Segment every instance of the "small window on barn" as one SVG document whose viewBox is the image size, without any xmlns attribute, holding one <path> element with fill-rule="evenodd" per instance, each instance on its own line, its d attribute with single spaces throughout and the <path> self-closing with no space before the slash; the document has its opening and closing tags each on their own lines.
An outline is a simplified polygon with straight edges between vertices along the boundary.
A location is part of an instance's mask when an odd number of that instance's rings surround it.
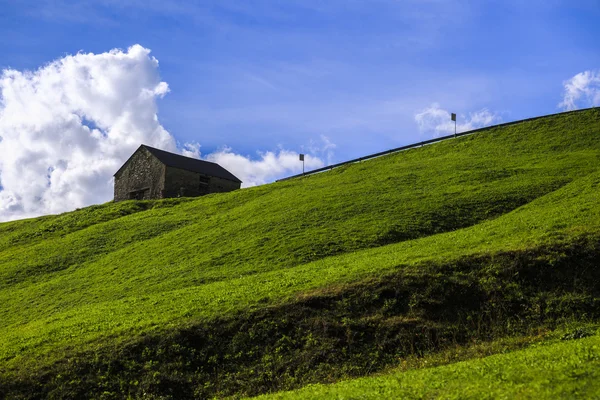
<svg viewBox="0 0 600 400">
<path fill-rule="evenodd" d="M 134 200 L 142 200 L 147 197 L 147 195 L 149 191 L 149 189 L 144 189 L 140 190 L 132 191 L 129 193 L 129 199 Z"/>
</svg>

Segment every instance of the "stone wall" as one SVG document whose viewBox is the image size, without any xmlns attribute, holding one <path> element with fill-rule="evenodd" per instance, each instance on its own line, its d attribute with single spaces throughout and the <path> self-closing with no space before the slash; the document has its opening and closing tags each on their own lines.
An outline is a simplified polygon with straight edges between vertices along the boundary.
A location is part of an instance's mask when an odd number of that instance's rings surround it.
<svg viewBox="0 0 600 400">
<path fill-rule="evenodd" d="M 210 193 L 214 193 L 227 192 L 235 190 L 240 189 L 241 183 L 215 177 L 210 177 Z"/>
<path fill-rule="evenodd" d="M 211 193 L 226 192 L 241 188 L 239 183 L 190 171 L 167 166 L 165 173 L 165 182 L 164 197 L 195 197 Z"/>
<path fill-rule="evenodd" d="M 121 170 L 115 175 L 114 196 L 115 201 L 135 199 L 141 200 L 174 197 L 196 197 L 211 193 L 228 192 L 240 188 L 240 183 L 216 177 L 209 176 L 199 173 L 172 167 L 166 166 L 144 148 L 140 147 L 132 156 Z"/>
<path fill-rule="evenodd" d="M 133 199 L 156 199 L 164 197 L 164 186 L 165 166 L 148 151 L 143 148 L 139 148 L 132 156 L 126 165 L 115 175 L 114 194 L 114 200 L 119 201 Z"/>
</svg>

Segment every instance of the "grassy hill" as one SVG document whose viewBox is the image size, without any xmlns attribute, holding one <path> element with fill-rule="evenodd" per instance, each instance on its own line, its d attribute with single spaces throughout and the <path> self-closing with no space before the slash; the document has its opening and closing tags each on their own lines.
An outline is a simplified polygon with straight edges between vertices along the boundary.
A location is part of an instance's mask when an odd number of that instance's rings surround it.
<svg viewBox="0 0 600 400">
<path fill-rule="evenodd" d="M 362 399 L 433 398 L 477 399 L 488 398 L 557 399 L 587 398 L 592 399 L 600 397 L 600 335 L 569 342 L 555 340 L 537 344 L 527 349 L 426 369 L 401 370 L 379 376 L 358 379 L 329 386 L 315 385 L 295 392 L 261 396 L 261 399 L 273 399 L 358 398 Z"/>
<path fill-rule="evenodd" d="M 598 194 L 600 179 L 600 110 L 592 109 L 497 128 L 293 180 L 201 198 L 107 204 L 60 215 L 0 224 L 0 397 L 181 398 L 254 395 L 384 371 L 412 357 L 422 358 L 478 343 L 497 343 L 508 338 L 542 336 L 566 325 L 598 323 L 600 299 L 600 198 Z M 503 351 L 519 347 L 517 340 L 496 348 Z"/>
</svg>

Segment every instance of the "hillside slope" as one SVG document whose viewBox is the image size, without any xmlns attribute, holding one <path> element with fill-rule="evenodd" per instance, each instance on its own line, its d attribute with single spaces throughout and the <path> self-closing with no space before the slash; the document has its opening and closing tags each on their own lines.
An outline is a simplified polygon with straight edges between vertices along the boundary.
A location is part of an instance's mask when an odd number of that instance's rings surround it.
<svg viewBox="0 0 600 400">
<path fill-rule="evenodd" d="M 569 320 L 595 320 L 598 316 L 598 276 L 596 265 L 600 248 L 600 202 L 598 195 L 600 148 L 600 110 L 586 110 L 487 131 L 360 163 L 304 178 L 202 198 L 104 204 L 61 215 L 0 224 L 0 395 L 73 397 L 80 396 L 115 397 L 148 394 L 179 397 L 253 394 L 368 373 L 394 364 L 402 356 L 441 349 L 448 345 L 517 334 Z"/>
<path fill-rule="evenodd" d="M 379 376 L 354 380 L 330 386 L 316 385 L 291 393 L 283 393 L 261 397 L 261 399 L 312 399 L 319 398 L 342 399 L 454 398 L 467 399 L 498 398 L 543 399 L 562 399 L 585 398 L 592 399 L 600 397 L 600 337 L 596 335 L 590 338 L 574 341 L 544 343 L 529 349 L 428 369 L 392 373 Z"/>
</svg>

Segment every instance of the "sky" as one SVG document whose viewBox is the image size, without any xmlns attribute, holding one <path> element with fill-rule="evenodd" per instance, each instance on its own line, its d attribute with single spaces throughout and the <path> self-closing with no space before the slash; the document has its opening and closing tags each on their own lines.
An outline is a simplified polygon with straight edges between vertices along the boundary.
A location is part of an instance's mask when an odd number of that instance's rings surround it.
<svg viewBox="0 0 600 400">
<path fill-rule="evenodd" d="M 477 1 L 431 0 L 222 0 L 216 1 L 100 0 L 0 0 L 0 222 L 60 212 L 112 200 L 113 174 L 141 143 L 222 164 L 244 182 L 243 187 L 265 184 L 303 170 L 297 153 L 306 153 L 307 170 L 450 133 L 454 128 L 449 113 L 458 113 L 458 131 L 567 110 L 600 105 L 600 1 L 529 0 Z"/>
</svg>

